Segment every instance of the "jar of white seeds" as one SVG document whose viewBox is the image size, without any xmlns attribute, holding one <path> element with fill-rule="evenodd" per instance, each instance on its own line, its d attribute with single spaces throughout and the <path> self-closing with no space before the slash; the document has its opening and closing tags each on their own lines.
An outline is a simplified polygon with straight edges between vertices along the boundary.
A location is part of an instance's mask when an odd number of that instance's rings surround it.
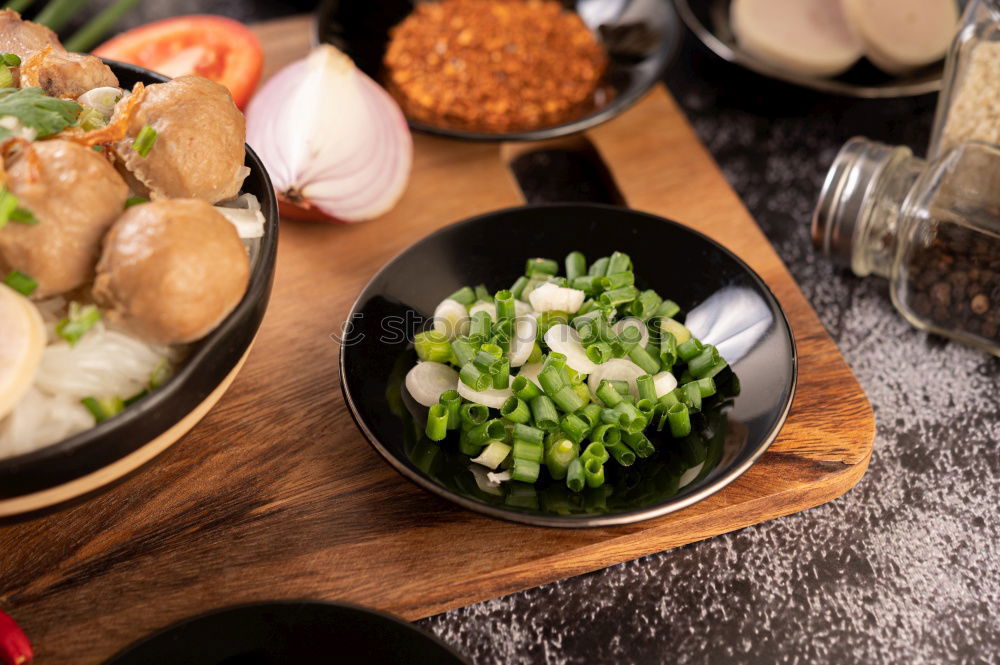
<svg viewBox="0 0 1000 665">
<path fill-rule="evenodd" d="M 934 123 L 928 155 L 928 159 L 934 159 L 953 147 L 968 141 L 979 141 L 1000 145 L 1000 0 L 972 0 L 966 7 L 960 29 L 951 46 L 944 73 L 943 85 Z"/>
</svg>

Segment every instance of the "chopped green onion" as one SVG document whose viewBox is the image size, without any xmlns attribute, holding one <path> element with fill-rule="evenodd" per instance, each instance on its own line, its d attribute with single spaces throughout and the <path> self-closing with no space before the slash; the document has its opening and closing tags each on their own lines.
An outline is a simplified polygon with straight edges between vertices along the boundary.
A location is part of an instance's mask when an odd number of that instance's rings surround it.
<svg viewBox="0 0 1000 665">
<path fill-rule="evenodd" d="M 14 79 L 13 74 L 8 66 L 0 65 L 0 88 L 4 89 L 14 87 Z"/>
<path fill-rule="evenodd" d="M 544 447 L 542 443 L 514 439 L 512 456 L 516 460 L 524 460 L 541 463 L 544 455 Z"/>
<path fill-rule="evenodd" d="M 653 377 L 648 374 L 640 376 L 636 379 L 638 394 L 640 399 L 647 399 L 653 401 L 657 401 Z"/>
<path fill-rule="evenodd" d="M 606 445 L 614 443 L 620 440 L 621 436 L 620 428 L 614 424 L 602 423 L 593 428 L 589 436 L 590 440 L 594 442 L 601 443 Z"/>
<path fill-rule="evenodd" d="M 480 456 L 484 449 L 484 445 L 470 440 L 468 434 L 470 430 L 461 430 L 459 440 L 459 452 L 472 458 Z"/>
<path fill-rule="evenodd" d="M 676 339 L 671 332 L 663 332 L 660 339 L 659 354 L 659 359 L 661 364 L 661 368 L 665 370 L 670 370 L 676 362 L 678 356 L 677 349 Z"/>
<path fill-rule="evenodd" d="M 600 422 L 600 415 L 602 410 L 601 406 L 595 403 L 589 403 L 573 416 L 583 419 L 587 423 L 588 429 L 591 429 Z"/>
<path fill-rule="evenodd" d="M 566 385 L 559 389 L 550 396 L 552 400 L 559 409 L 567 413 L 574 413 L 583 407 L 585 403 L 577 393 L 573 387 Z"/>
<path fill-rule="evenodd" d="M 622 441 L 635 452 L 636 456 L 640 458 L 646 458 L 650 456 L 655 452 L 655 448 L 647 437 L 642 432 L 637 433 L 627 433 L 622 437 Z"/>
<path fill-rule="evenodd" d="M 68 316 L 60 320 L 55 327 L 56 334 L 73 346 L 102 318 L 99 309 L 93 305 L 82 305 L 76 302 L 71 302 L 68 311 Z"/>
<path fill-rule="evenodd" d="M 527 423 L 531 418 L 531 412 L 526 402 L 522 399 L 516 396 L 512 396 L 503 403 L 500 410 L 501 416 L 514 423 Z"/>
<path fill-rule="evenodd" d="M 608 271 L 609 257 L 601 257 L 594 262 L 590 267 L 588 271 L 588 276 L 599 277 L 604 277 Z"/>
<path fill-rule="evenodd" d="M 529 278 L 525 276 L 521 276 L 514 283 L 509 290 L 515 299 L 522 300 L 523 293 L 526 286 L 528 284 Z"/>
<path fill-rule="evenodd" d="M 636 402 L 635 407 L 648 421 L 650 419 L 657 406 L 658 402 L 653 399 L 642 398 Z"/>
<path fill-rule="evenodd" d="M 584 460 L 592 457 L 598 459 L 602 464 L 610 459 L 610 455 L 605 444 L 597 441 L 590 443 L 580 456 Z"/>
<path fill-rule="evenodd" d="M 580 458 L 573 458 L 570 462 L 567 468 L 566 481 L 567 486 L 571 491 L 576 492 L 582 491 L 585 485 L 585 477 L 583 464 Z"/>
<path fill-rule="evenodd" d="M 133 150 L 139 154 L 143 158 L 147 157 L 154 145 L 157 139 L 157 132 L 149 125 L 144 125 L 138 133 L 132 145 Z"/>
<path fill-rule="evenodd" d="M 460 414 L 462 422 L 466 425 L 473 426 L 481 424 L 485 422 L 489 415 L 489 408 L 483 405 L 472 403 L 466 403 L 461 407 Z"/>
<path fill-rule="evenodd" d="M 604 278 L 588 276 L 581 276 L 571 279 L 570 286 L 574 289 L 582 291 L 588 296 L 592 296 L 600 293 L 603 289 L 603 283 L 601 282 Z"/>
<path fill-rule="evenodd" d="M 540 345 L 536 342 L 533 346 L 527 362 L 532 364 L 536 363 L 541 362 L 543 355 Z"/>
<path fill-rule="evenodd" d="M 628 353 L 629 359 L 650 375 L 658 373 L 661 368 L 658 360 L 651 355 L 646 349 L 640 345 L 635 345 Z M 631 329 L 627 327 L 626 331 Z"/>
<path fill-rule="evenodd" d="M 635 316 L 645 321 L 653 317 L 662 301 L 662 298 L 657 294 L 655 290 L 650 289 L 642 292 L 630 305 L 630 312 Z"/>
<path fill-rule="evenodd" d="M 456 364 L 461 367 L 471 362 L 475 359 L 477 351 L 477 346 L 473 345 L 467 338 L 459 338 L 450 342 L 452 352 L 453 352 Z"/>
<path fill-rule="evenodd" d="M 543 430 L 523 424 L 515 424 L 512 429 L 511 434 L 514 439 L 539 443 L 543 443 L 545 435 Z"/>
<path fill-rule="evenodd" d="M 454 300 L 467 307 L 468 307 L 475 303 L 476 299 L 475 293 L 469 286 L 465 286 L 460 289 L 449 296 L 449 299 Z"/>
<path fill-rule="evenodd" d="M 470 442 L 480 445 L 484 445 L 492 440 L 501 440 L 505 438 L 506 434 L 506 429 L 500 419 L 492 419 L 472 427 L 467 430 L 467 437 Z"/>
<path fill-rule="evenodd" d="M 601 364 L 610 359 L 613 355 L 611 346 L 604 342 L 596 342 L 586 347 L 586 355 L 589 360 L 596 364 Z"/>
<path fill-rule="evenodd" d="M 587 421 L 577 415 L 570 413 L 563 417 L 560 423 L 560 427 L 565 434 L 575 443 L 580 443 L 590 430 L 591 428 Z"/>
<path fill-rule="evenodd" d="M 491 379 L 488 373 L 484 373 L 473 363 L 468 363 L 463 365 L 459 373 L 460 380 L 471 389 L 480 392 L 486 390 L 491 384 Z"/>
<path fill-rule="evenodd" d="M 535 424 L 540 428 L 547 431 L 552 431 L 558 427 L 558 414 L 552 401 L 547 395 L 540 395 L 530 400 L 530 405 Z"/>
<path fill-rule="evenodd" d="M 498 355 L 495 355 L 487 350 L 487 347 L 500 348 L 488 343 L 479 349 L 481 350 L 477 352 L 473 362 L 476 367 L 483 372 L 490 373 L 493 366 L 501 362 L 502 358 Z"/>
<path fill-rule="evenodd" d="M 586 260 L 584 255 L 578 251 L 573 251 L 567 255 L 564 262 L 566 275 L 568 279 L 572 280 L 578 277 L 586 275 Z"/>
<path fill-rule="evenodd" d="M 711 377 L 704 377 L 693 382 L 698 386 L 701 398 L 706 398 L 714 395 L 717 391 L 716 385 L 714 379 Z"/>
<path fill-rule="evenodd" d="M 30 211 L 22 207 L 19 207 L 19 199 L 4 186 L 0 186 L 0 228 L 2 228 L 10 221 L 16 222 L 28 225 L 37 225 L 38 221 Z"/>
<path fill-rule="evenodd" d="M 461 413 L 462 399 L 457 390 L 448 390 L 441 394 L 439 398 L 439 403 L 445 406 L 448 412 L 447 430 L 451 430 L 458 429 L 461 423 Z"/>
<path fill-rule="evenodd" d="M 602 290 L 615 290 L 624 287 L 634 286 L 634 273 L 627 271 L 607 275 L 602 278 L 600 283 Z"/>
<path fill-rule="evenodd" d="M 555 365 L 550 365 L 543 368 L 538 377 L 538 381 L 546 395 L 551 398 L 561 389 L 567 385 L 567 380 L 564 373 Z"/>
<path fill-rule="evenodd" d="M 685 362 L 689 362 L 693 358 L 697 356 L 701 351 L 703 347 L 699 340 L 692 337 L 683 342 L 678 342 L 677 349 L 677 354 L 679 359 Z"/>
<path fill-rule="evenodd" d="M 639 328 L 635 326 L 627 326 L 618 335 L 615 342 L 621 349 L 624 355 L 628 353 L 639 344 L 642 338 L 642 334 Z"/>
<path fill-rule="evenodd" d="M 452 353 L 451 344 L 447 336 L 437 331 L 432 330 L 420 333 L 414 336 L 414 345 L 418 358 L 423 361 L 432 361 L 442 363 L 447 363 L 452 357 Z"/>
<path fill-rule="evenodd" d="M 534 398 L 542 394 L 542 390 L 533 382 L 524 376 L 516 376 L 511 384 L 511 388 L 515 396 L 526 402 L 530 402 Z"/>
<path fill-rule="evenodd" d="M 607 380 L 602 380 L 596 392 L 597 397 L 608 407 L 614 407 L 622 401 L 622 395 L 616 390 L 611 382 Z"/>
<path fill-rule="evenodd" d="M 675 302 L 671 300 L 663 300 L 657 308 L 653 316 L 659 318 L 674 318 L 680 311 L 680 306 Z"/>
<path fill-rule="evenodd" d="M 125 408 L 124 401 L 119 397 L 110 397 L 102 398 L 86 397 L 81 399 L 81 403 L 91 414 L 94 418 L 96 423 L 100 423 L 122 412 Z"/>
<path fill-rule="evenodd" d="M 671 406 L 667 411 L 671 434 L 676 438 L 684 437 L 691 433 L 691 425 L 688 407 L 682 403 L 678 403 Z"/>
<path fill-rule="evenodd" d="M 595 488 L 604 484 L 605 480 L 604 467 L 602 463 L 595 458 L 592 457 L 587 459 L 584 465 L 584 476 L 588 487 Z"/>
<path fill-rule="evenodd" d="M 577 458 L 577 447 L 573 442 L 564 438 L 555 442 L 548 450 L 545 455 L 545 463 L 552 478 L 556 480 L 561 480 L 566 478 L 569 467 L 572 461 Z"/>
<path fill-rule="evenodd" d="M 132 196 L 126 200 L 124 208 L 127 209 L 134 206 L 150 202 L 147 198 L 139 196 Z"/>
<path fill-rule="evenodd" d="M 4 278 L 4 284 L 13 289 L 22 295 L 26 296 L 30 296 L 34 293 L 38 286 L 37 281 L 25 274 L 17 270 L 13 270 Z"/>
<path fill-rule="evenodd" d="M 513 319 L 515 316 L 514 298 L 512 292 L 508 290 L 502 290 L 497 292 L 494 297 L 494 301 L 498 320 L 507 319 Z"/>
<path fill-rule="evenodd" d="M 479 336 L 483 339 L 487 339 L 491 338 L 492 322 L 490 315 L 484 311 L 478 311 L 471 317 L 470 332 L 470 336 Z"/>
<path fill-rule="evenodd" d="M 627 467 L 634 464 L 636 457 L 635 453 L 627 446 L 620 442 L 606 446 L 606 448 L 612 457 L 622 466 Z"/>
<path fill-rule="evenodd" d="M 606 307 L 616 307 L 634 300 L 638 295 L 638 290 L 633 286 L 628 286 L 608 291 L 604 291 L 598 298 L 598 303 Z"/>
<path fill-rule="evenodd" d="M 439 403 L 431 406 L 429 410 L 425 431 L 427 438 L 433 441 L 441 441 L 446 437 L 448 428 L 449 412 L 445 405 Z"/>
<path fill-rule="evenodd" d="M 92 107 L 84 106 L 76 120 L 75 126 L 85 131 L 91 131 L 105 127 L 108 123 L 106 118 L 96 109 Z"/>
<path fill-rule="evenodd" d="M 547 275 L 557 275 L 559 266 L 555 260 L 543 258 L 534 258 L 526 260 L 525 274 L 530 275 L 536 272 L 543 273 Z"/>
<path fill-rule="evenodd" d="M 717 349 L 712 345 L 706 345 L 699 354 L 688 361 L 688 369 L 694 379 L 703 377 L 720 359 Z"/>
<path fill-rule="evenodd" d="M 617 251 L 616 251 L 610 256 L 606 273 L 608 275 L 626 271 L 630 271 L 632 267 L 632 263 L 630 258 L 627 254 Z"/>
<path fill-rule="evenodd" d="M 540 463 L 515 457 L 513 465 L 510 471 L 512 480 L 528 483 L 533 483 L 537 481 L 540 471 Z"/>
<path fill-rule="evenodd" d="M 21 65 L 22 61 L 18 55 L 14 53 L 2 53 L 0 56 L 0 61 L 4 65 L 8 67 L 17 67 Z"/>
</svg>

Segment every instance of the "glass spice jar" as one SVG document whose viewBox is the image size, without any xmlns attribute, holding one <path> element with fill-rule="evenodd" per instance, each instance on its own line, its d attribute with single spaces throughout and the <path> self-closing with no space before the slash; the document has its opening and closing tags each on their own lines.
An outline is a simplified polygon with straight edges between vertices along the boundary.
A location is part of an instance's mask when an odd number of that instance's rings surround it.
<svg viewBox="0 0 1000 665">
<path fill-rule="evenodd" d="M 966 6 L 959 29 L 952 44 L 946 61 L 942 87 L 935 116 L 928 155 L 931 160 L 962 142 L 974 140 L 1000 144 L 1000 0 L 971 0 Z"/>
<path fill-rule="evenodd" d="M 893 304 L 915 326 L 973 345 L 1000 356 L 1000 147 L 982 142 L 962 143 L 930 162 L 914 156 L 908 148 L 891 146 L 856 137 L 843 146 L 827 176 L 813 220 L 813 242 L 826 253 L 852 269 L 859 277 L 873 273 L 889 280 Z"/>
</svg>

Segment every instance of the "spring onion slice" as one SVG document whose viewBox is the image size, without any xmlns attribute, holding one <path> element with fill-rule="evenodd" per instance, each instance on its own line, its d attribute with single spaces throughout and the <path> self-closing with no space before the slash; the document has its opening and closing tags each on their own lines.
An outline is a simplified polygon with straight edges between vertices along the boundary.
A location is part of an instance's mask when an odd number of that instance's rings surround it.
<svg viewBox="0 0 1000 665">
<path fill-rule="evenodd" d="M 669 371 L 663 371 L 653 375 L 653 384 L 657 399 L 673 391 L 677 386 L 677 381 L 673 374 Z"/>
<path fill-rule="evenodd" d="M 511 367 L 520 367 L 527 363 L 534 347 L 537 336 L 538 320 L 530 315 L 518 315 L 515 320 L 513 334 L 510 344 L 510 349 L 508 353 L 508 357 Z"/>
<path fill-rule="evenodd" d="M 598 366 L 588 377 L 588 385 L 592 395 L 596 396 L 597 389 L 603 380 L 616 381 L 627 381 L 629 385 L 629 391 L 633 396 L 638 397 L 638 390 L 636 384 L 636 379 L 647 372 L 631 361 L 623 358 L 614 358 Z"/>
<path fill-rule="evenodd" d="M 479 456 L 470 460 L 472 462 L 494 470 L 500 466 L 507 458 L 511 452 L 512 447 L 500 441 L 492 441 L 487 445 Z"/>
<path fill-rule="evenodd" d="M 500 409 L 506 400 L 511 397 L 513 393 L 509 386 L 512 379 L 508 378 L 508 388 L 500 389 L 489 387 L 481 391 L 476 391 L 459 380 L 457 383 L 457 390 L 460 395 L 467 400 L 491 408 Z M 456 386 L 448 386 L 453 389 Z"/>
<path fill-rule="evenodd" d="M 553 311 L 576 313 L 582 305 L 586 295 L 583 291 L 559 286 L 547 282 L 539 286 L 530 292 L 528 299 L 533 309 L 538 312 Z"/>
<path fill-rule="evenodd" d="M 407 374 L 405 378 L 405 385 L 407 390 L 414 399 L 423 406 L 430 407 L 439 402 L 440 396 L 449 390 L 455 389 L 457 384 L 461 387 L 457 372 L 449 366 L 436 362 L 428 361 L 418 363 Z"/>
<path fill-rule="evenodd" d="M 549 328 L 544 337 L 545 342 L 553 352 L 560 353 L 566 357 L 566 364 L 575 371 L 584 374 L 590 374 L 599 366 L 588 357 L 586 350 L 581 343 L 579 333 L 571 326 L 564 324 L 556 324 Z"/>
<path fill-rule="evenodd" d="M 448 297 L 440 303 L 436 308 L 433 315 L 433 321 L 434 329 L 451 339 L 466 334 L 469 324 L 469 310 L 459 302 Z"/>
</svg>

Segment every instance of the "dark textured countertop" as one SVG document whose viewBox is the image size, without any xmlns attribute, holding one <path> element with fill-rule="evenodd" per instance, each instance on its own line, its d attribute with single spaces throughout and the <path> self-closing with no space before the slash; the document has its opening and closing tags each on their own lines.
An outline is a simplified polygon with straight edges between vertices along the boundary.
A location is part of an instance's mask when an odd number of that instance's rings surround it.
<svg viewBox="0 0 1000 665">
<path fill-rule="evenodd" d="M 931 96 L 903 100 L 863 101 L 812 94 L 764 79 L 719 61 L 689 38 L 667 76 L 668 85 L 730 180 L 781 255 L 856 373 L 876 412 L 878 431 L 870 469 L 855 489 L 828 505 L 586 575 L 450 612 L 419 622 L 481 665 L 616 663 L 1000 663 L 1000 527 L 997 518 L 1000 489 L 1000 360 L 914 331 L 892 308 L 885 283 L 873 277 L 863 281 L 832 267 L 809 243 L 808 222 L 826 168 L 845 139 L 860 134 L 924 151 L 935 101 Z M 204 3 L 185 1 L 143 4 L 131 22 L 202 9 L 249 21 L 308 9 L 309 1 Z"/>
</svg>

